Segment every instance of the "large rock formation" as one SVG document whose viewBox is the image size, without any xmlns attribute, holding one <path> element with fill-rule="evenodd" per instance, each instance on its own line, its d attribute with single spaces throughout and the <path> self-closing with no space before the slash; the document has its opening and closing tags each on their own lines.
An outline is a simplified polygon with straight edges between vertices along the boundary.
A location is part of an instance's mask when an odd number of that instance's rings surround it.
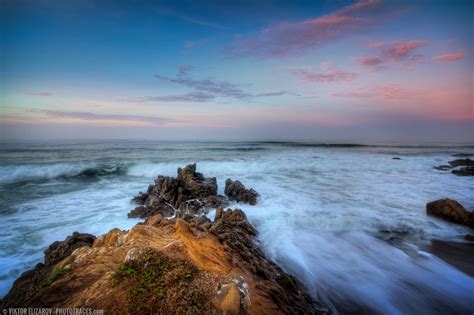
<svg viewBox="0 0 474 315">
<path fill-rule="evenodd" d="M 451 222 L 460 224 L 468 226 L 474 229 L 474 213 L 466 210 L 461 204 L 454 200 L 448 199 L 440 199 L 427 204 L 426 207 L 427 214 L 439 217 Z"/>
<path fill-rule="evenodd" d="M 229 201 L 223 196 L 217 195 L 217 183 L 216 178 L 206 178 L 200 173 L 196 171 L 196 164 L 190 164 L 182 169 L 178 168 L 177 173 L 177 177 L 158 176 L 155 181 L 155 185 L 150 185 L 146 193 L 141 192 L 131 200 L 140 205 L 129 213 L 128 217 L 139 217 L 144 218 L 159 213 L 168 216 L 175 214 L 179 217 L 190 215 L 195 215 L 203 213 L 206 209 L 227 206 Z"/>
<path fill-rule="evenodd" d="M 240 181 L 236 180 L 237 181 L 232 181 L 231 179 L 227 179 L 225 183 L 225 193 L 228 198 L 235 201 L 245 203 L 252 205 L 256 205 L 258 194 L 254 189 L 250 188 L 251 189 L 246 189 L 244 185 Z"/>
<path fill-rule="evenodd" d="M 39 264 L 35 269 L 24 273 L 14 284 L 12 289 L 0 304 L 1 308 L 20 307 L 77 307 L 103 309 L 106 314 L 149 314 L 153 313 L 170 314 L 308 314 L 327 313 L 326 309 L 311 297 L 299 281 L 287 274 L 274 263 L 267 259 L 252 240 L 257 233 L 241 210 L 224 210 L 219 208 L 214 223 L 205 217 L 177 218 L 169 219 L 160 214 L 148 217 L 144 223 L 135 225 L 130 231 L 112 230 L 96 239 L 91 248 L 88 242 L 60 260 L 53 258 L 54 264 L 48 265 Z M 207 189 L 195 188 L 203 192 Z"/>
</svg>

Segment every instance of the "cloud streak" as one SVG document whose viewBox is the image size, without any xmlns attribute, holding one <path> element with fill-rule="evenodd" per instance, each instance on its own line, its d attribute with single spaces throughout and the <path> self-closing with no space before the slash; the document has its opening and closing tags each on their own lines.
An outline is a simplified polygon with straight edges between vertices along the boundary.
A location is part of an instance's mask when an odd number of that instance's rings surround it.
<svg viewBox="0 0 474 315">
<path fill-rule="evenodd" d="M 463 50 L 461 50 L 456 52 L 445 54 L 440 55 L 433 58 L 435 60 L 443 62 L 450 62 L 460 60 L 464 58 L 465 56 L 465 54 Z"/>
<path fill-rule="evenodd" d="M 34 91 L 32 92 L 28 92 L 24 93 L 25 95 L 32 96 L 37 96 L 46 97 L 53 96 L 53 94 L 49 92 L 39 91 Z"/>
<path fill-rule="evenodd" d="M 398 64 L 403 63 L 407 67 L 412 67 L 412 63 L 418 63 L 424 60 L 424 56 L 416 51 L 417 49 L 428 45 L 428 41 L 416 39 L 418 40 L 396 41 L 387 43 L 383 42 L 377 42 L 372 44 L 371 47 L 378 50 L 377 55 L 372 55 L 362 56 L 357 59 L 360 65 L 372 68 L 380 68 L 388 64 Z"/>
<path fill-rule="evenodd" d="M 336 83 L 351 82 L 357 78 L 358 74 L 354 72 L 343 71 L 329 64 L 323 63 L 320 68 L 320 70 L 307 69 L 303 69 L 289 70 L 292 74 L 299 78 L 300 82 L 304 84 L 311 83 Z"/>
<path fill-rule="evenodd" d="M 370 90 L 366 89 L 360 88 L 353 91 L 340 91 L 331 93 L 332 96 L 340 97 L 355 98 L 365 98 L 376 97 L 388 100 L 393 99 L 401 99 L 410 97 L 413 93 L 394 84 L 390 84 L 381 86 L 376 86 Z"/>
<path fill-rule="evenodd" d="M 221 81 L 210 79 L 197 79 L 187 76 L 189 70 L 179 69 L 176 77 L 170 77 L 156 74 L 154 77 L 157 79 L 178 85 L 188 88 L 193 89 L 194 91 L 186 94 L 165 96 L 158 96 L 142 98 L 141 101 L 173 101 L 206 102 L 212 101 L 220 97 L 223 98 L 230 98 L 244 100 L 249 100 L 264 97 L 273 97 L 282 96 L 286 94 L 297 95 L 287 91 L 275 91 L 259 93 L 254 93 L 244 90 L 244 85 L 234 83 L 226 81 Z"/>
<path fill-rule="evenodd" d="M 56 118 L 69 118 L 76 119 L 84 121 L 106 121 L 127 122 L 131 122 L 144 123 L 150 125 L 155 125 L 159 126 L 165 125 L 169 123 L 176 122 L 175 120 L 162 117 L 151 116 L 131 115 L 107 114 L 97 114 L 89 112 L 79 112 L 55 110 L 45 110 L 31 109 L 30 112 L 43 114 L 49 117 Z"/>
<path fill-rule="evenodd" d="M 263 29 L 258 36 L 252 37 L 240 37 L 230 46 L 225 49 L 226 54 L 235 57 L 246 57 L 250 56 L 271 57 L 279 57 L 301 52 L 320 45 L 330 41 L 350 36 L 350 35 L 368 30 L 379 24 L 393 15 L 393 7 L 391 10 L 379 0 L 360 0 L 353 4 L 344 7 L 329 14 L 311 19 L 295 22 L 283 22 Z"/>
</svg>

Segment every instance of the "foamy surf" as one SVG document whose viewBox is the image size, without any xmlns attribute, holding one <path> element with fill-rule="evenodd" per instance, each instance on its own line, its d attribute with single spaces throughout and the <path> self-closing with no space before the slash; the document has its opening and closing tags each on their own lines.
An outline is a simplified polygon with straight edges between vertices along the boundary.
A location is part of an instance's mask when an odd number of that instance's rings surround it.
<svg viewBox="0 0 474 315">
<path fill-rule="evenodd" d="M 130 200 L 137 192 L 146 188 L 158 174 L 175 176 L 177 168 L 196 161 L 199 171 L 218 180 L 219 193 L 223 193 L 225 178 L 241 179 L 248 187 L 254 187 L 261 195 L 256 206 L 230 205 L 242 208 L 259 232 L 259 241 L 266 254 L 303 281 L 309 289 L 337 311 L 366 310 L 382 313 L 403 313 L 457 311 L 473 310 L 474 306 L 468 297 L 474 295 L 474 279 L 424 251 L 424 245 L 435 239 L 459 240 L 470 231 L 466 228 L 431 218 L 425 215 L 425 202 L 444 197 L 456 198 L 468 208 L 474 208 L 472 178 L 457 177 L 447 172 L 434 170 L 433 166 L 446 163 L 454 153 L 467 152 L 472 148 L 426 147 L 392 147 L 275 143 L 190 143 L 116 142 L 111 144 L 93 143 L 77 147 L 70 145 L 65 155 L 63 145 L 37 153 L 30 146 L 27 151 L 17 147 L 15 155 L 2 153 L 0 171 L 0 192 L 2 196 L 2 231 L 0 235 L 0 294 L 5 294 L 15 278 L 41 260 L 43 250 L 53 241 L 63 239 L 74 231 L 101 234 L 114 227 L 127 229 L 137 222 L 126 215 L 132 207 Z M 396 242 L 387 241 L 385 233 L 397 235 Z M 35 161 L 37 154 L 42 156 L 42 161 Z M 396 155 L 402 160 L 391 160 Z"/>
</svg>

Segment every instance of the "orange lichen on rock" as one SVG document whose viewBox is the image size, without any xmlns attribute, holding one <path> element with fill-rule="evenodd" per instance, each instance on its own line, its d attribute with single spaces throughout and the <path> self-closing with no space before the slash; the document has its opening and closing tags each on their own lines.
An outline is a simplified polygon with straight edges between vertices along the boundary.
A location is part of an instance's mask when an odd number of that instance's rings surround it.
<svg viewBox="0 0 474 315">
<path fill-rule="evenodd" d="M 327 312 L 306 291 L 300 283 L 266 258 L 252 240 L 256 233 L 241 210 L 224 210 L 218 209 L 215 222 L 201 217 L 190 219 L 167 219 L 160 214 L 148 218 L 144 223 L 139 223 L 127 232 L 115 228 L 96 239 L 92 246 L 84 246 L 77 248 L 68 256 L 51 266 L 40 264 L 33 270 L 25 273 L 19 278 L 1 304 L 2 308 L 15 307 L 86 307 L 104 310 L 108 313 L 130 313 L 237 314 L 310 314 Z"/>
</svg>

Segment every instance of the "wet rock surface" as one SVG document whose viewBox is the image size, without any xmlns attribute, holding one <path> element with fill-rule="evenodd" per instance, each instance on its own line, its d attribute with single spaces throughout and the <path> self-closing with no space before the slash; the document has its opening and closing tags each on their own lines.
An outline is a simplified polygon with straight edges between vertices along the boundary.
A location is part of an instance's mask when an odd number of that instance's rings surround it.
<svg viewBox="0 0 474 315">
<path fill-rule="evenodd" d="M 131 211 L 128 215 L 131 218 L 143 218 L 160 213 L 166 216 L 173 216 L 182 217 L 190 215 L 201 215 L 209 209 L 229 206 L 229 201 L 227 197 L 217 194 L 218 188 L 216 177 L 208 178 L 196 171 L 196 164 L 190 164 L 183 168 L 178 168 L 176 177 L 163 176 L 159 175 L 155 180 L 155 184 L 149 186 L 146 193 L 141 192 L 131 200 L 140 206 Z M 255 205 L 258 194 L 252 189 L 248 190 L 239 182 L 237 181 L 239 185 L 233 186 L 230 199 L 234 201 L 247 203 Z"/>
<path fill-rule="evenodd" d="M 453 160 L 448 162 L 449 165 L 444 165 L 434 166 L 433 168 L 437 170 L 443 171 L 447 171 L 451 170 L 452 173 L 458 176 L 474 176 L 474 161 L 469 158 L 464 158 L 466 159 L 459 159 Z M 461 157 L 470 156 L 470 154 L 456 154 L 455 156 Z"/>
<path fill-rule="evenodd" d="M 441 218 L 451 222 L 468 226 L 474 229 L 474 213 L 466 210 L 461 204 L 454 200 L 448 199 L 441 199 L 428 203 L 426 206 L 426 210 L 427 214 Z"/>
<path fill-rule="evenodd" d="M 62 260 L 49 260 L 50 265 L 39 264 L 36 268 L 23 274 L 15 283 L 12 289 L 0 304 L 2 308 L 17 307 L 83 307 L 103 309 L 105 313 L 135 314 L 147 313 L 214 314 L 321 314 L 329 311 L 312 298 L 302 284 L 264 256 L 255 242 L 257 232 L 249 222 L 242 210 L 218 208 L 214 221 L 201 217 L 167 218 L 160 214 L 148 217 L 145 222 L 137 224 L 129 231 L 114 229 L 96 239 L 91 247 L 88 237 L 86 246 L 78 247 Z M 83 244 L 77 241 L 73 244 Z"/>
<path fill-rule="evenodd" d="M 255 205 L 257 202 L 258 193 L 252 188 L 248 189 L 238 180 L 234 181 L 228 178 L 225 183 L 225 193 L 227 197 L 231 200 L 248 204 Z"/>
</svg>

